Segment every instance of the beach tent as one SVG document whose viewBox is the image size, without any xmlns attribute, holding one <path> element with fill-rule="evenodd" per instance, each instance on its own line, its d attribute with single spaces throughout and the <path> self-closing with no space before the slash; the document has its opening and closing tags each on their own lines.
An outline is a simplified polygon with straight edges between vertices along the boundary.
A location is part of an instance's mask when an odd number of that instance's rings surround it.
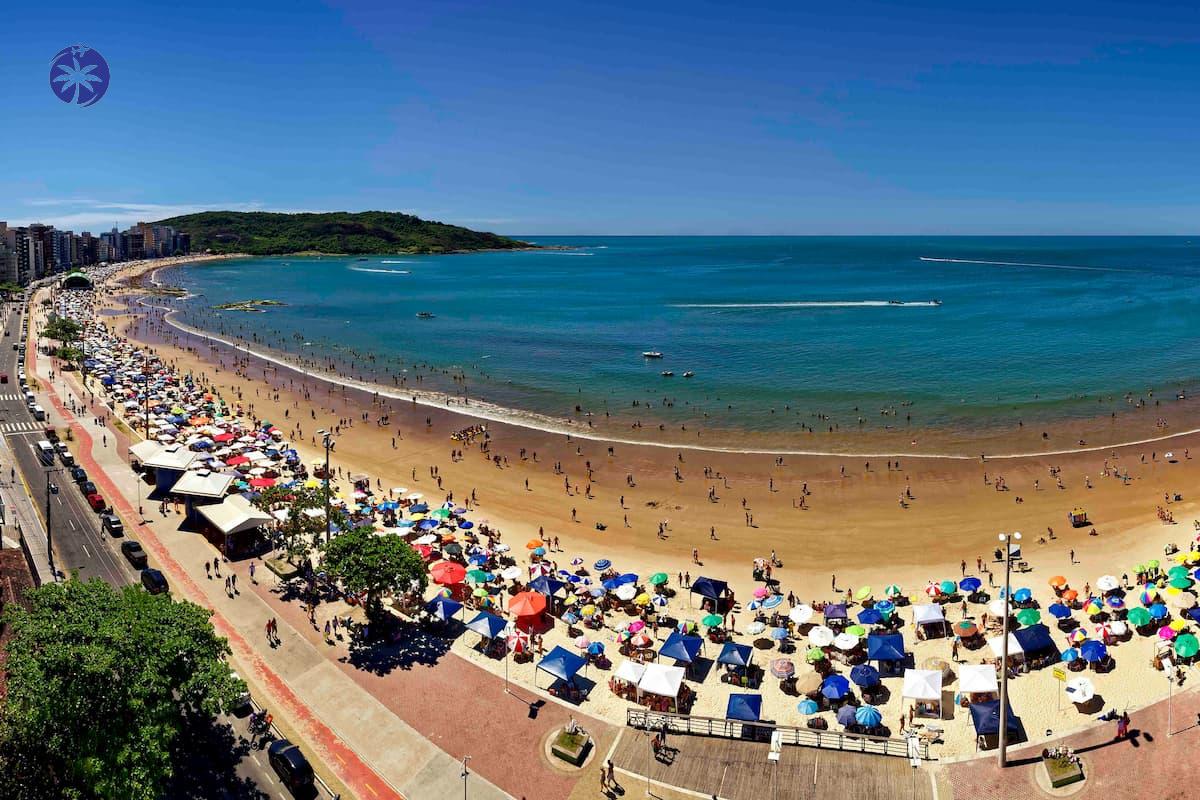
<svg viewBox="0 0 1200 800">
<path fill-rule="evenodd" d="M 614 673 L 614 678 L 636 686 L 640 682 L 647 668 L 645 664 L 639 662 L 628 660 L 624 660 Z"/>
<path fill-rule="evenodd" d="M 1008 633 L 1008 649 L 1010 657 L 1023 655 L 1024 651 L 1019 641 L 1016 637 L 1014 633 Z M 998 658 L 1002 656 L 1003 636 L 997 636 L 988 639 L 987 642 L 993 654 Z"/>
<path fill-rule="evenodd" d="M 936 670 L 906 669 L 904 673 L 902 697 L 915 700 L 915 713 L 920 716 L 941 717 L 942 671 Z"/>
<path fill-rule="evenodd" d="M 558 679 L 569 682 L 586 664 L 586 659 L 571 652 L 561 646 L 557 646 L 537 664 L 537 670 L 546 672 Z"/>
<path fill-rule="evenodd" d="M 868 634 L 867 641 L 868 660 L 901 662 L 905 660 L 906 656 L 904 649 L 903 635 L 898 633 L 882 634 L 873 634 Z"/>
<path fill-rule="evenodd" d="M 848 615 L 847 606 L 843 603 L 834 603 L 826 606 L 823 612 L 824 617 L 826 621 L 839 620 L 848 620 Z"/>
<path fill-rule="evenodd" d="M 682 667 L 668 666 L 660 664 L 648 664 L 638 686 L 639 693 L 647 693 L 670 698 L 677 698 L 683 681 L 685 672 Z"/>
<path fill-rule="evenodd" d="M 997 699 L 987 702 L 971 704 L 969 709 L 977 736 L 997 735 L 999 731 L 1000 703 Z M 1021 728 L 1020 721 L 1012 712 L 1011 706 L 1006 706 L 1006 726 L 1011 733 L 1019 733 Z"/>
<path fill-rule="evenodd" d="M 913 606 L 914 623 L 926 637 L 933 633 L 945 634 L 948 627 L 942 606 L 935 604 Z"/>
<path fill-rule="evenodd" d="M 989 664 L 973 665 L 963 664 L 958 667 L 959 689 L 964 694 L 977 694 L 994 693 L 998 691 L 997 675 L 995 667 Z"/>
<path fill-rule="evenodd" d="M 561 591 L 566 587 L 565 583 L 546 576 L 540 576 L 530 581 L 529 585 L 529 589 L 551 597 Z"/>
<path fill-rule="evenodd" d="M 495 637 L 506 628 L 507 622 L 503 619 L 493 614 L 486 612 L 480 612 L 477 616 L 467 623 L 465 627 L 469 630 L 477 633 L 483 637 L 490 639 Z"/>
<path fill-rule="evenodd" d="M 1037 624 L 1017 630 L 1012 634 L 1020 645 L 1026 658 L 1042 657 L 1053 658 L 1056 663 L 1059 659 L 1061 653 L 1053 640 L 1047 627 L 1043 624 Z"/>
<path fill-rule="evenodd" d="M 720 654 L 717 659 L 717 663 L 735 666 L 747 666 L 751 663 L 752 651 L 749 645 L 740 644 L 732 642 L 727 642 L 724 645 Z"/>
<path fill-rule="evenodd" d="M 700 637 L 692 636 L 686 636 L 676 631 L 671 633 L 659 651 L 659 655 L 667 658 L 671 658 L 677 661 L 689 664 L 695 660 L 703 646 L 703 641 Z"/>
<path fill-rule="evenodd" d="M 426 604 L 426 610 L 436 618 L 442 620 L 446 620 L 452 617 L 464 607 L 461 604 L 449 598 L 438 595 Z"/>
<path fill-rule="evenodd" d="M 692 584 L 690 588 L 690 594 L 699 594 L 703 597 L 717 601 L 724 597 L 728 591 L 728 585 L 725 581 L 703 577 L 698 577 Z"/>
<path fill-rule="evenodd" d="M 728 697 L 726 719 L 749 722 L 756 722 L 761 718 L 762 698 L 760 694 L 733 694 Z"/>
</svg>

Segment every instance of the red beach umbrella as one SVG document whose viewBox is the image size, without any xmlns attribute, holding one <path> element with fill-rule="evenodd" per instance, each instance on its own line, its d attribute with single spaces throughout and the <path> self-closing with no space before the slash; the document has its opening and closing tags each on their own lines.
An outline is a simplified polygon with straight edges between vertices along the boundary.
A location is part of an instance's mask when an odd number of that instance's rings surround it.
<svg viewBox="0 0 1200 800">
<path fill-rule="evenodd" d="M 513 596 L 509 603 L 509 610 L 518 617 L 536 616 L 544 612 L 546 608 L 546 599 L 544 595 L 534 592 L 526 591 Z"/>
<path fill-rule="evenodd" d="M 454 562 L 447 561 L 443 561 L 433 565 L 429 571 L 434 581 L 440 585 L 448 585 L 461 583 L 466 578 L 466 569 L 461 565 Z"/>
</svg>

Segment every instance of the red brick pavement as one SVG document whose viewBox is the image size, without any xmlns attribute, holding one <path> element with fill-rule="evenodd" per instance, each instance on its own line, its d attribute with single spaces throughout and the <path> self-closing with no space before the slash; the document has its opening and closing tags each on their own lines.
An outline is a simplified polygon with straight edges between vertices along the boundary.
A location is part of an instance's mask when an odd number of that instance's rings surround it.
<svg viewBox="0 0 1200 800">
<path fill-rule="evenodd" d="M 1071 797 L 1078 800 L 1173 800 L 1198 796 L 1193 782 L 1200 767 L 1200 696 L 1194 691 L 1176 694 L 1173 699 L 1172 734 L 1168 736 L 1166 701 L 1131 713 L 1131 736 L 1126 740 L 1114 741 L 1115 723 L 1098 725 L 1054 743 L 1070 746 L 1084 759 L 1086 780 L 1084 788 Z M 1037 789 L 1034 779 L 1043 744 L 1010 751 L 1008 767 L 1001 772 L 994 757 L 949 765 L 945 768 L 957 800 L 1008 800 L 1051 796 Z"/>
<path fill-rule="evenodd" d="M 261 658 L 252 646 L 228 620 L 208 605 L 203 592 L 187 571 L 162 544 L 152 528 L 140 523 L 133 526 L 141 542 L 153 555 L 172 585 L 174 592 L 210 610 L 214 627 L 219 635 L 226 637 L 241 663 L 249 666 L 259 682 L 268 689 L 270 705 L 285 710 L 298 728 L 306 745 L 312 748 L 343 784 L 358 797 L 379 800 L 403 797 L 382 779 L 313 714 L 303 702 Z M 79 462 L 122 517 L 127 520 L 140 519 L 135 510 L 92 456 L 93 441 L 90 435 L 65 407 L 48 381 L 46 388 L 52 403 L 62 417 L 71 427 L 79 456 Z M 27 349 L 28 371 L 34 375 L 36 368 L 36 349 L 31 347 Z"/>
</svg>

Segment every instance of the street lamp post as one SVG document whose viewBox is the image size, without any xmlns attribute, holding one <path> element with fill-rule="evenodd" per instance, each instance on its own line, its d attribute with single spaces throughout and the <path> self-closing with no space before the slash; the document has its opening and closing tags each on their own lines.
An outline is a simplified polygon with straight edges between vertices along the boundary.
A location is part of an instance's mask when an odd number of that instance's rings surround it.
<svg viewBox="0 0 1200 800">
<path fill-rule="evenodd" d="M 325 522 L 325 542 L 329 543 L 331 536 L 331 497 L 330 452 L 333 440 L 332 435 L 329 431 L 322 429 L 317 432 L 322 435 L 325 454 L 324 469 L 325 473 L 324 484 L 324 500 Z"/>
<path fill-rule="evenodd" d="M 1000 696 L 998 741 L 998 764 L 1003 769 L 1007 764 L 1007 712 L 1008 706 L 1007 693 L 1008 671 L 1009 604 L 1011 597 L 1011 542 L 1020 542 L 1021 532 L 1015 532 L 1011 534 L 1000 533 L 998 537 L 1004 549 L 1005 576 L 1003 592 L 1003 611 Z"/>
<path fill-rule="evenodd" d="M 462 767 L 461 776 L 463 783 L 463 796 L 464 800 L 467 800 L 467 779 L 470 774 L 467 765 L 468 761 L 472 758 L 470 755 L 464 755 L 462 762 Z"/>
<path fill-rule="evenodd" d="M 45 519 L 47 539 L 47 553 L 52 575 L 57 577 L 57 572 L 54 562 L 54 558 L 52 542 L 51 501 L 50 503 L 52 491 L 51 475 L 61 472 L 61 469 L 55 468 L 49 468 L 45 470 Z"/>
</svg>

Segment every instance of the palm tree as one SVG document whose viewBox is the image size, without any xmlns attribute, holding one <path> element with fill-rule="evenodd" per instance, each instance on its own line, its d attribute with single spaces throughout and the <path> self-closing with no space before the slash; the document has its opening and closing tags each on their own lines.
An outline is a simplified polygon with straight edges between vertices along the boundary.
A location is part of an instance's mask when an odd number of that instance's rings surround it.
<svg viewBox="0 0 1200 800">
<path fill-rule="evenodd" d="M 53 78 L 53 82 L 63 82 L 60 92 L 64 94 L 70 89 L 74 89 L 71 101 L 72 104 L 78 104 L 80 88 L 86 88 L 90 93 L 95 91 L 90 84 L 94 82 L 102 82 L 102 77 L 90 74 L 98 65 L 92 64 L 81 68 L 78 58 L 72 56 L 73 68 L 60 63 L 56 67 L 65 73 Z"/>
</svg>

